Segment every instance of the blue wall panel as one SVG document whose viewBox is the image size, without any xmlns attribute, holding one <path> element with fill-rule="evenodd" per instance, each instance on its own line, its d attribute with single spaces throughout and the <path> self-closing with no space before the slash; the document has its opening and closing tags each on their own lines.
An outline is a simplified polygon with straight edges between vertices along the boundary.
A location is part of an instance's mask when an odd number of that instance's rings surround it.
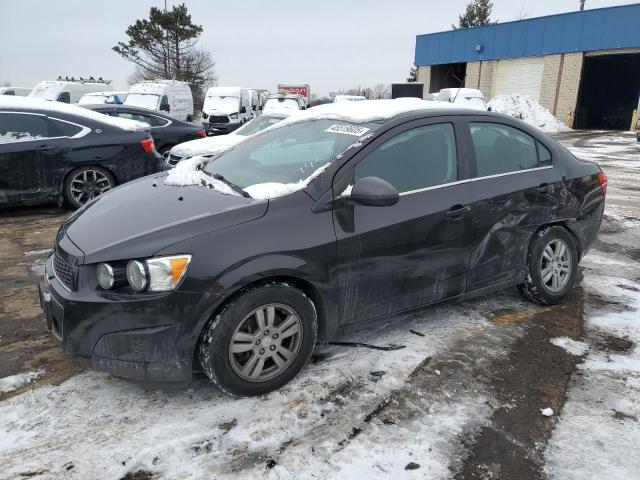
<svg viewBox="0 0 640 480">
<path fill-rule="evenodd" d="M 629 5 L 576 12 L 479 27 L 416 36 L 415 65 L 427 65 L 530 56 L 587 51 L 626 48 L 640 48 L 640 4 Z M 482 45 L 481 53 L 475 50 L 478 44 Z"/>
</svg>

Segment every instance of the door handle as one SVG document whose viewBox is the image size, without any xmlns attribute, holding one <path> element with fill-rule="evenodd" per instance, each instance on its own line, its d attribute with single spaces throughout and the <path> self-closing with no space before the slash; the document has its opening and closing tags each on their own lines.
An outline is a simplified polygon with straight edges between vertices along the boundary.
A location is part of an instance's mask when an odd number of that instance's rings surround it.
<svg viewBox="0 0 640 480">
<path fill-rule="evenodd" d="M 45 144 L 46 145 L 41 145 L 36 147 L 36 150 L 41 151 L 49 151 L 54 149 L 55 148 L 54 146 Z"/>
<path fill-rule="evenodd" d="M 535 190 L 540 193 L 545 193 L 543 194 L 551 193 L 552 189 L 552 186 L 546 183 L 542 183 L 542 184 L 538 186 Z"/>
<path fill-rule="evenodd" d="M 457 219 L 462 217 L 471 210 L 471 206 L 469 205 L 464 206 L 459 204 L 452 206 L 445 214 L 446 216 L 450 218 Z"/>
</svg>

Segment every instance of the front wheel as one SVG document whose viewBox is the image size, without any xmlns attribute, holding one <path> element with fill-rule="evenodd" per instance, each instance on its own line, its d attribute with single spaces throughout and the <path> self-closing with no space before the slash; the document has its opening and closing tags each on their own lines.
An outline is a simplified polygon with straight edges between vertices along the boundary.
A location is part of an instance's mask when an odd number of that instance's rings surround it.
<svg viewBox="0 0 640 480">
<path fill-rule="evenodd" d="M 70 173 L 65 179 L 63 187 L 64 196 L 68 204 L 74 208 L 79 208 L 87 202 L 115 187 L 115 180 L 113 176 L 110 172 L 103 168 L 95 166 L 82 167 Z"/>
<path fill-rule="evenodd" d="M 293 379 L 307 363 L 313 351 L 317 334 L 317 321 L 315 307 L 309 298 L 300 290 L 288 283 L 275 282 L 248 289 L 227 304 L 222 311 L 208 322 L 203 331 L 198 346 L 199 360 L 207 376 L 224 391 L 233 395 L 246 396 L 260 395 L 281 387 Z"/>
<path fill-rule="evenodd" d="M 579 259 L 574 239 L 564 228 L 557 226 L 550 226 L 538 232 L 531 243 L 529 251 L 527 266 L 527 272 L 524 283 L 518 286 L 520 293 L 526 298 L 537 303 L 548 305 L 559 303 L 569 292 L 574 284 Z"/>
</svg>

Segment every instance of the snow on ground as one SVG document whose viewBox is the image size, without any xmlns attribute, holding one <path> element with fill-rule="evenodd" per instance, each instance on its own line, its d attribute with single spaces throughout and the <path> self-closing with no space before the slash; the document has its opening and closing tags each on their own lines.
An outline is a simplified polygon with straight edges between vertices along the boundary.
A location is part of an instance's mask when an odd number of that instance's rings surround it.
<svg viewBox="0 0 640 480">
<path fill-rule="evenodd" d="M 539 104 L 531 97 L 527 95 L 514 94 L 497 96 L 490 101 L 488 105 L 495 112 L 502 113 L 522 120 L 547 132 L 557 132 L 570 130 L 567 126 L 560 121 L 550 112 Z"/>
<path fill-rule="evenodd" d="M 15 390 L 25 384 L 34 381 L 45 372 L 39 369 L 38 371 L 23 373 L 10 376 L 2 378 L 0 378 L 0 393 L 6 393 Z"/>
<path fill-rule="evenodd" d="M 584 355 L 587 351 L 589 347 L 586 343 L 572 339 L 568 337 L 557 337 L 552 339 L 551 338 L 551 343 L 564 349 L 571 354 L 576 356 L 580 356 Z"/>
<path fill-rule="evenodd" d="M 95 122 L 100 122 L 123 130 L 132 131 L 144 130 L 149 129 L 149 125 L 143 122 L 136 121 L 102 114 L 85 108 L 60 102 L 43 100 L 35 98 L 1 95 L 0 98 L 0 109 L 6 108 L 24 110 L 42 110 L 53 113 L 58 112 L 70 115 L 87 118 Z"/>
<path fill-rule="evenodd" d="M 378 325 L 344 339 L 383 345 L 403 345 L 401 350 L 385 351 L 337 346 L 321 347 L 319 363 L 312 362 L 290 385 L 262 397 L 237 399 L 224 395 L 206 381 L 196 381 L 187 392 L 152 391 L 94 371 L 78 374 L 59 386 L 44 386 L 0 403 L 0 457 L 5 458 L 0 478 L 15 478 L 24 472 L 45 471 L 44 478 L 120 478 L 124 473 L 141 469 L 152 471 L 155 478 L 201 478 L 214 472 L 217 478 L 257 477 L 298 479 L 303 471 L 318 478 L 386 478 L 390 472 L 411 478 L 404 468 L 411 460 L 421 463 L 421 475 L 428 473 L 430 478 L 448 478 L 448 466 L 459 446 L 458 436 L 470 426 L 481 422 L 490 414 L 484 391 L 461 391 L 457 385 L 429 395 L 429 407 L 425 414 L 399 425 L 369 424 L 367 431 L 341 446 L 340 439 L 349 439 L 355 425 L 395 391 L 404 387 L 407 377 L 420 362 L 449 348 L 453 341 L 487 325 L 476 303 L 437 308 L 411 315 L 392 325 Z M 484 309 L 493 309 L 521 301 L 516 296 L 482 301 Z M 271 470 L 264 469 L 268 458 L 279 459 Z M 409 329 L 429 333 L 423 337 L 409 333 Z M 65 470 L 70 461 L 74 468 Z"/>
</svg>

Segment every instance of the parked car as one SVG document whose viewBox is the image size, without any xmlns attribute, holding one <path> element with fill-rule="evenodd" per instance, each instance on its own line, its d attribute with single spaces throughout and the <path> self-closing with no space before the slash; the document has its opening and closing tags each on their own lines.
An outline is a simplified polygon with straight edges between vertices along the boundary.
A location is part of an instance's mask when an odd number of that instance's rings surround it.
<svg viewBox="0 0 640 480">
<path fill-rule="evenodd" d="M 208 133 L 213 135 L 230 133 L 240 127 L 253 118 L 253 111 L 251 107 L 251 99 L 252 95 L 249 89 L 242 87 L 211 87 L 206 91 L 203 107 L 203 119 L 206 120 L 203 124 Z"/>
<path fill-rule="evenodd" d="M 106 105 L 84 105 L 84 107 L 97 112 L 115 117 L 128 119 L 146 123 L 150 126 L 156 149 L 161 155 L 169 151 L 174 146 L 181 143 L 205 137 L 206 133 L 200 124 L 184 122 L 158 112 L 128 105 Z"/>
<path fill-rule="evenodd" d="M 367 99 L 363 96 L 353 95 L 335 95 L 333 101 L 336 103 L 342 102 L 357 101 L 362 101 Z"/>
<path fill-rule="evenodd" d="M 59 77 L 54 81 L 43 81 L 35 86 L 28 96 L 34 98 L 71 104 L 77 104 L 84 95 L 91 92 L 107 91 L 114 90 L 109 81 L 105 81 L 100 78 L 96 80 L 92 77 L 89 79 L 79 79 L 64 77 L 66 78 Z"/>
<path fill-rule="evenodd" d="M 268 97 L 263 110 L 263 113 L 280 113 L 284 112 L 290 114 L 296 111 L 302 110 L 306 110 L 306 104 L 304 100 L 300 95 L 294 94 L 273 94 Z"/>
<path fill-rule="evenodd" d="M 82 96 L 77 104 L 83 106 L 85 105 L 108 104 L 122 104 L 126 99 L 129 91 L 107 91 L 105 92 L 96 92 L 88 93 Z"/>
<path fill-rule="evenodd" d="M 65 203 L 76 208 L 120 184 L 142 176 L 157 172 L 161 169 L 160 156 L 155 150 L 148 125 L 128 120 L 108 117 L 79 107 L 29 98 L 0 96 L 0 207 L 30 205 L 50 202 Z"/>
<path fill-rule="evenodd" d="M 193 101 L 191 89 L 187 83 L 173 80 L 156 80 L 154 81 L 142 82 L 131 86 L 129 93 L 124 103 L 125 105 L 163 112 L 175 119 L 184 121 L 191 122 L 193 118 Z"/>
<path fill-rule="evenodd" d="M 467 88 L 447 88 L 442 90 L 435 96 L 434 100 L 453 103 L 459 107 L 476 109 L 481 110 L 489 110 L 483 94 L 480 90 Z"/>
<path fill-rule="evenodd" d="M 129 183 L 97 199 L 62 226 L 40 286 L 40 296 L 50 330 L 69 354 L 88 358 L 95 369 L 142 381 L 189 382 L 193 370 L 201 370 L 224 391 L 239 395 L 259 395 L 282 386 L 294 378 L 310 358 L 316 340 L 329 341 L 366 322 L 446 300 L 457 300 L 514 286 L 527 298 L 546 305 L 561 302 L 574 286 L 578 263 L 594 242 L 603 216 L 607 179 L 596 163 L 579 160 L 543 132 L 515 118 L 414 99 L 338 103 L 319 106 L 283 121 L 201 164 L 183 162 L 170 172 Z"/>
<path fill-rule="evenodd" d="M 19 96 L 28 96 L 32 89 L 25 87 L 0 87 L 0 95 Z"/>
<path fill-rule="evenodd" d="M 166 168 L 172 168 L 179 162 L 184 159 L 197 155 L 211 155 L 236 144 L 248 137 L 266 128 L 278 123 L 288 116 L 284 113 L 278 113 L 276 114 L 267 114 L 257 117 L 235 131 L 223 136 L 216 136 L 193 140 L 183 143 L 177 145 L 172 148 L 164 155 Z"/>
</svg>

